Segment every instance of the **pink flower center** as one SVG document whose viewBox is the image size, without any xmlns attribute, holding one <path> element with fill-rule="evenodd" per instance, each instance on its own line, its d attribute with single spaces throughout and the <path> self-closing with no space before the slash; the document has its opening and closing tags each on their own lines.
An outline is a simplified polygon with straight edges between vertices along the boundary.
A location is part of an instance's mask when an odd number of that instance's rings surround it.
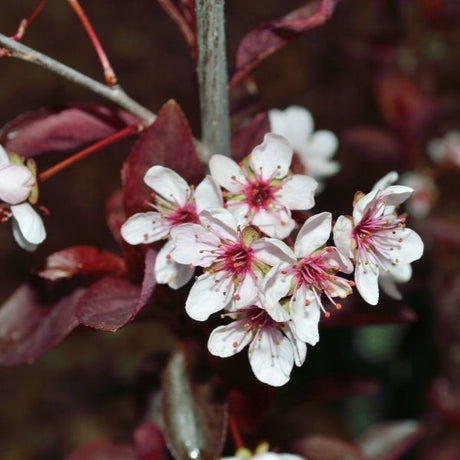
<svg viewBox="0 0 460 460">
<path fill-rule="evenodd" d="M 181 207 L 173 208 L 170 213 L 164 213 L 164 217 L 173 225 L 178 225 L 186 223 L 199 223 L 199 219 L 195 204 L 195 203 L 191 202 Z"/>
<path fill-rule="evenodd" d="M 268 182 L 261 180 L 259 180 L 254 182 L 250 182 L 244 191 L 245 196 L 248 203 L 251 207 L 262 208 L 267 208 L 270 203 L 274 200 L 274 193 L 276 189 L 273 185 Z"/>
<path fill-rule="evenodd" d="M 230 273 L 234 277 L 240 278 L 246 275 L 252 268 L 252 263 L 254 258 L 253 251 L 250 247 L 245 246 L 241 241 L 233 244 L 224 246 L 222 253 L 218 258 L 217 262 L 220 269 Z"/>
</svg>

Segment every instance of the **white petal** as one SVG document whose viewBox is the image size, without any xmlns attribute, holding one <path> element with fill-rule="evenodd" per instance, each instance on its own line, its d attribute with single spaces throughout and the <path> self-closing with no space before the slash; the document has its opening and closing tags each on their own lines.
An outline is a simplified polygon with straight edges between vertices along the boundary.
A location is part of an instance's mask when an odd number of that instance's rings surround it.
<svg viewBox="0 0 460 460">
<path fill-rule="evenodd" d="M 11 206 L 12 215 L 18 226 L 19 234 L 15 233 L 14 234 L 19 245 L 21 245 L 22 239 L 17 240 L 21 236 L 25 241 L 34 245 L 42 243 L 46 237 L 46 233 L 43 222 L 40 216 L 29 203 L 22 203 L 22 204 Z"/>
<path fill-rule="evenodd" d="M 251 223 L 259 227 L 262 232 L 271 237 L 282 239 L 287 237 L 295 227 L 295 221 L 291 218 L 289 210 L 281 206 L 279 209 L 268 211 L 264 209 L 260 209 L 256 211 L 251 221 Z"/>
<path fill-rule="evenodd" d="M 259 287 L 258 280 L 254 277 L 248 274 L 240 281 L 240 283 L 235 290 L 235 294 L 231 305 L 232 309 L 239 309 L 253 305 L 257 298 L 259 291 Z"/>
<path fill-rule="evenodd" d="M 160 213 L 151 211 L 153 212 L 137 213 L 130 217 L 122 226 L 120 230 L 122 236 L 125 241 L 132 245 L 143 244 L 148 244 L 159 240 L 168 236 L 171 226 L 167 221 L 162 218 Z"/>
<path fill-rule="evenodd" d="M 245 226 L 248 224 L 248 218 L 250 207 L 247 203 L 239 201 L 226 201 L 227 208 L 231 213 L 234 217 L 238 225 Z"/>
<path fill-rule="evenodd" d="M 214 329 L 211 333 L 208 342 L 208 351 L 215 356 L 223 357 L 223 358 L 232 356 L 242 350 L 252 339 L 252 334 L 247 332 L 247 330 L 244 326 L 244 322 L 238 321 L 225 326 L 221 326 Z"/>
<path fill-rule="evenodd" d="M 282 264 L 271 269 L 264 277 L 261 288 L 263 292 L 263 303 L 266 311 L 275 321 L 280 322 L 289 321 L 290 317 L 288 312 L 287 312 L 278 301 L 287 295 L 290 289 L 291 281 L 293 277 L 292 274 L 285 273 L 285 270 L 291 265 L 287 264 Z"/>
<path fill-rule="evenodd" d="M 250 157 L 250 164 L 252 169 L 257 175 L 262 177 L 264 180 L 268 180 L 284 178 L 288 173 L 291 164 L 293 152 L 292 148 L 285 138 L 275 134 L 269 133 L 265 135 L 263 143 L 254 148 Z"/>
<path fill-rule="evenodd" d="M 212 176 L 220 186 L 233 193 L 239 193 L 247 181 L 243 174 L 239 165 L 234 161 L 229 158 L 222 155 L 217 154 L 212 156 L 209 162 L 209 168 Z"/>
<path fill-rule="evenodd" d="M 152 166 L 146 173 L 144 177 L 144 182 L 158 194 L 162 196 L 166 200 L 177 203 L 181 205 L 185 204 L 190 196 L 191 192 L 190 187 L 184 179 L 174 171 L 168 168 L 161 166 Z"/>
<path fill-rule="evenodd" d="M 338 248 L 334 247 L 329 247 L 325 253 L 324 261 L 330 267 L 338 270 L 344 273 L 351 273 L 353 270 L 353 265 L 349 259 L 343 255 L 343 254 Z"/>
<path fill-rule="evenodd" d="M 363 196 L 355 205 L 353 212 L 353 221 L 355 225 L 359 223 L 373 202 L 378 196 L 381 192 L 377 190 L 374 190 Z"/>
<path fill-rule="evenodd" d="M 391 185 L 395 183 L 398 179 L 398 173 L 394 171 L 391 171 L 384 176 L 379 180 L 376 182 L 372 189 L 373 191 L 377 190 L 382 191 L 384 190 Z"/>
<path fill-rule="evenodd" d="M 27 167 L 19 165 L 8 165 L 0 168 L 0 200 L 11 205 L 16 205 L 28 199 L 32 188 L 36 183 L 35 178 L 32 173 Z"/>
<path fill-rule="evenodd" d="M 386 188 L 381 194 L 385 197 L 384 201 L 387 206 L 398 206 L 409 198 L 412 194 L 414 190 L 410 187 L 399 185 L 394 185 Z"/>
<path fill-rule="evenodd" d="M 319 340 L 319 332 L 318 327 L 321 311 L 314 295 L 309 289 L 303 287 L 298 289 L 297 293 L 291 298 L 290 307 L 290 311 L 294 327 L 295 333 L 299 339 L 311 345 L 315 345 Z M 307 306 L 305 302 L 309 303 Z"/>
<path fill-rule="evenodd" d="M 400 264 L 396 266 L 392 270 L 391 274 L 391 278 L 395 280 L 395 281 L 399 283 L 408 282 L 412 276 L 412 268 L 410 264 Z"/>
<path fill-rule="evenodd" d="M 423 254 L 424 248 L 424 244 L 419 235 L 414 231 L 410 229 L 406 228 L 402 230 L 397 232 L 396 237 L 398 238 L 402 238 L 403 241 L 400 243 L 400 247 L 393 251 L 393 261 L 398 258 L 397 264 L 408 264 L 416 260 L 420 259 Z"/>
<path fill-rule="evenodd" d="M 213 209 L 202 211 L 199 216 L 200 221 L 203 226 L 208 232 L 212 232 L 217 237 L 222 240 L 237 241 L 237 224 L 235 219 L 231 212 L 223 208 L 213 208 Z"/>
<path fill-rule="evenodd" d="M 290 373 L 294 364 L 294 358 L 292 346 L 288 338 L 283 335 L 280 331 L 271 328 L 260 333 L 260 340 L 254 340 L 250 346 L 249 359 L 251 367 L 257 379 L 264 383 L 274 386 L 281 386 L 288 382 L 290 377 Z"/>
<path fill-rule="evenodd" d="M 313 216 L 306 220 L 299 232 L 295 242 L 294 251 L 298 258 L 304 257 L 311 254 L 326 243 L 330 236 L 331 231 L 332 215 L 328 212 L 324 212 Z"/>
<path fill-rule="evenodd" d="M 256 259 L 268 265 L 273 266 L 280 264 L 282 262 L 295 263 L 296 259 L 295 255 L 289 247 L 283 242 L 277 239 L 271 238 L 262 238 L 255 241 L 250 246 Z"/>
<path fill-rule="evenodd" d="M 203 180 L 197 187 L 194 194 L 196 206 L 198 213 L 206 209 L 211 208 L 217 208 L 223 206 L 223 200 L 221 190 L 219 186 L 216 182 L 211 176 L 207 175 Z"/>
<path fill-rule="evenodd" d="M 337 247 L 342 254 L 347 257 L 353 258 L 352 243 L 353 242 L 352 235 L 353 226 L 350 218 L 342 215 L 337 220 L 334 226 L 333 231 L 333 236 L 334 242 Z"/>
<path fill-rule="evenodd" d="M 317 181 L 310 177 L 305 175 L 293 175 L 284 180 L 281 188 L 276 194 L 277 201 L 291 210 L 307 210 L 313 207 L 315 204 L 314 194 L 318 184 Z"/>
<path fill-rule="evenodd" d="M 390 297 L 396 300 L 401 300 L 402 296 L 399 290 L 396 285 L 395 281 L 392 279 L 390 275 L 385 274 L 381 274 L 378 279 L 379 285 L 383 292 L 384 292 Z"/>
<path fill-rule="evenodd" d="M 285 334 L 290 341 L 293 349 L 294 357 L 294 361 L 296 366 L 300 366 L 305 362 L 307 352 L 307 348 L 306 343 L 297 338 L 294 332 L 290 326 L 290 323 L 286 323 L 282 329 Z"/>
<path fill-rule="evenodd" d="M 3 167 L 9 165 L 10 163 L 9 157 L 3 146 L 0 145 L 0 167 Z"/>
<path fill-rule="evenodd" d="M 338 147 L 338 140 L 336 136 L 332 131 L 326 130 L 319 130 L 313 134 L 308 142 L 305 146 L 300 152 L 302 157 L 319 157 L 325 160 L 330 159 L 336 151 Z"/>
<path fill-rule="evenodd" d="M 168 241 L 159 251 L 155 260 L 155 276 L 158 284 L 166 284 L 173 289 L 178 289 L 186 284 L 193 276 L 194 270 L 187 265 L 179 264 L 172 259 L 170 254 L 173 248 L 173 241 Z"/>
<path fill-rule="evenodd" d="M 317 180 L 335 175 L 341 168 L 340 163 L 319 157 L 312 157 L 302 156 L 304 157 L 299 157 L 304 167 L 304 172 Z M 321 192 L 324 186 L 320 181 L 315 191 L 315 195 Z"/>
<path fill-rule="evenodd" d="M 225 278 L 224 274 L 220 273 L 212 274 L 205 273 L 198 278 L 191 289 L 185 304 L 185 308 L 188 315 L 193 319 L 199 321 L 204 321 L 208 319 L 211 314 L 221 310 L 228 305 L 232 298 L 234 290 L 232 281 Z"/>
<path fill-rule="evenodd" d="M 355 268 L 355 281 L 357 289 L 360 294 L 365 301 L 371 305 L 377 305 L 379 297 L 378 278 L 378 272 L 371 269 L 370 265 L 365 265 L 359 262 Z"/>
</svg>

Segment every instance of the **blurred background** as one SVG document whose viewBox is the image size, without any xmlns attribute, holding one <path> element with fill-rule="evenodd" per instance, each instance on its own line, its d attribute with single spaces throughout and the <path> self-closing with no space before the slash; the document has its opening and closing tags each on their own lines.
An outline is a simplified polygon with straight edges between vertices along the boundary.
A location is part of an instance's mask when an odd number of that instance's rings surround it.
<svg viewBox="0 0 460 460">
<path fill-rule="evenodd" d="M 339 135 L 340 145 L 336 158 L 343 167 L 337 176 L 327 180 L 325 191 L 318 197 L 316 210 L 330 210 L 335 216 L 350 213 L 354 191 L 367 190 L 390 169 L 427 175 L 434 183 L 420 190 L 429 207 L 426 217 L 409 219 L 409 225 L 421 234 L 427 247 L 424 258 L 414 264 L 414 280 L 404 288 L 403 307 L 416 314 L 417 321 L 361 327 L 321 327 L 322 341 L 310 351 L 305 365 L 293 372 L 291 383 L 277 393 L 273 414 L 284 413 L 275 423 L 269 413 L 261 433 L 275 445 L 283 446 L 309 432 L 353 441 L 379 420 L 422 419 L 427 427 L 423 440 L 403 458 L 460 459 L 460 283 L 458 250 L 460 245 L 458 186 L 460 161 L 433 162 L 428 155 L 428 144 L 454 130 L 460 131 L 460 3 L 454 0 L 342 0 L 331 20 L 325 26 L 308 32 L 262 63 L 252 74 L 258 90 L 247 93 L 243 86 L 233 91 L 234 130 L 246 118 L 260 111 L 296 104 L 309 108 L 318 128 L 330 129 Z M 5 459 L 60 459 L 87 442 L 103 437 L 123 442 L 129 439 L 142 411 L 138 395 L 144 381 L 141 373 L 152 364 L 146 357 L 169 350 L 174 338 L 168 330 L 152 323 L 138 321 L 113 335 L 80 328 L 34 364 L 0 369 L 0 458 Z M 199 133 L 199 106 L 194 65 L 178 28 L 154 0 L 81 1 L 126 92 L 155 113 L 170 97 L 176 99 L 186 114 L 196 137 Z M 50 179 L 41 190 L 41 202 L 52 211 L 45 221 L 49 239 L 34 253 L 25 253 L 15 245 L 8 225 L 0 226 L 0 301 L 4 301 L 39 262 L 52 252 L 80 243 L 118 251 L 104 220 L 106 198 L 120 186 L 120 168 L 134 140 L 125 140 Z M 25 112 L 40 108 L 92 102 L 110 105 L 88 91 L 38 67 L 15 59 L 0 60 L 0 126 Z M 102 73 L 94 52 L 76 16 L 66 2 L 49 0 L 40 18 L 28 30 L 23 42 L 101 81 Z M 239 40 L 256 24 L 279 17 L 304 3 L 299 0 L 253 2 L 229 0 L 226 5 L 228 60 L 231 69 Z M 0 33 L 13 34 L 20 20 L 30 14 L 37 2 L 3 0 L 0 18 Z M 45 168 L 66 156 L 55 153 L 38 157 L 39 168 Z M 401 304 L 383 296 L 377 309 L 399 309 Z M 331 383 L 333 396 L 315 393 L 325 381 Z M 334 391 L 345 381 L 351 389 L 338 397 Z M 447 400 L 451 413 L 442 405 Z"/>
</svg>

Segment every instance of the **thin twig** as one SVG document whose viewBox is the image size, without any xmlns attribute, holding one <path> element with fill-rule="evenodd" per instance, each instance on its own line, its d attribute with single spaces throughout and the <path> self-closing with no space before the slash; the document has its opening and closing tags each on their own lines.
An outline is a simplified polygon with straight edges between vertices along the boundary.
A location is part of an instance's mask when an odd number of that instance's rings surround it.
<svg viewBox="0 0 460 460">
<path fill-rule="evenodd" d="M 0 33 L 0 43 L 11 52 L 11 56 L 23 60 L 36 64 L 49 70 L 75 83 L 76 83 L 109 100 L 140 118 L 148 124 L 152 124 L 156 115 L 132 99 L 119 87 L 111 88 L 49 57 Z"/>
</svg>

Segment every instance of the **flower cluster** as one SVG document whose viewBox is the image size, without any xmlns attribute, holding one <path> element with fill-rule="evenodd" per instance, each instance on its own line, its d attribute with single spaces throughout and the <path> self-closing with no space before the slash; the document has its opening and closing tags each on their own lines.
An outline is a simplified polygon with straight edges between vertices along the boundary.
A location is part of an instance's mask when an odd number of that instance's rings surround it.
<svg viewBox="0 0 460 460">
<path fill-rule="evenodd" d="M 188 315 L 198 321 L 204 321 L 218 311 L 227 322 L 213 330 L 208 341 L 208 350 L 216 356 L 229 357 L 248 347 L 250 365 L 255 375 L 260 381 L 277 387 L 288 382 L 294 364 L 301 366 L 306 357 L 307 345 L 315 345 L 319 339 L 318 323 L 322 312 L 329 317 L 328 307 L 343 308 L 337 300 L 349 296 L 355 283 L 362 297 L 370 304 L 378 303 L 379 285 L 392 296 L 400 296 L 394 283 L 408 280 L 411 272 L 411 263 L 422 256 L 423 243 L 417 234 L 405 227 L 405 217 L 397 214 L 397 207 L 412 194 L 412 188 L 390 184 L 397 179 L 396 173 L 390 173 L 377 183 L 369 194 L 356 194 L 352 217 L 340 216 L 334 226 L 331 213 L 324 212 L 304 217 L 302 226 L 293 218 L 292 211 L 306 211 L 313 207 L 317 182 L 310 176 L 292 173 L 290 169 L 294 150 L 284 137 L 271 133 L 239 164 L 224 156 L 214 155 L 210 161 L 210 174 L 194 189 L 172 170 L 156 165 L 147 171 L 144 181 L 155 193 L 152 211 L 132 215 L 122 227 L 122 236 L 130 244 L 147 244 L 164 239 L 166 243 L 159 252 L 155 268 L 157 281 L 178 289 L 190 280 L 196 267 L 200 269 L 188 295 L 185 306 Z M 328 244 L 332 232 L 336 246 Z M 354 269 L 354 281 L 348 278 Z"/>
</svg>

